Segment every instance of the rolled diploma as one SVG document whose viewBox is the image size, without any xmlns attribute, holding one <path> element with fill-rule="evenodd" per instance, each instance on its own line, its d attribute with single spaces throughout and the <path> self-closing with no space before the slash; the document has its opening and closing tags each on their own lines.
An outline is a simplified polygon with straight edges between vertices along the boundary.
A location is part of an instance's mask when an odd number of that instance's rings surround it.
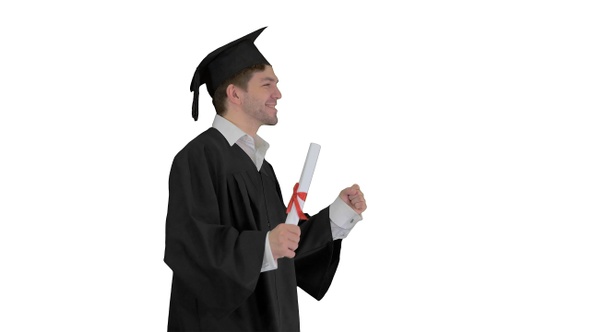
<svg viewBox="0 0 590 332">
<path fill-rule="evenodd" d="M 308 152 L 304 166 L 301 175 L 299 183 L 298 192 L 308 193 L 311 182 L 319 154 L 320 150 L 320 145 L 315 143 L 311 143 L 309 147 Z M 293 224 L 297 225 L 299 221 L 299 217 L 296 210 L 295 204 L 293 204 L 287 216 L 285 223 L 288 224 Z M 295 198 L 299 201 L 300 208 L 303 209 L 304 201 L 298 197 Z"/>
</svg>

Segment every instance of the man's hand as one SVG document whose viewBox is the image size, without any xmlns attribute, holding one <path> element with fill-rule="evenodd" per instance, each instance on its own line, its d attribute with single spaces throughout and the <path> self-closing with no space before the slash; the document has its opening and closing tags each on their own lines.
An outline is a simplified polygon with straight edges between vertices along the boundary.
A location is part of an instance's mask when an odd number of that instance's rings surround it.
<svg viewBox="0 0 590 332">
<path fill-rule="evenodd" d="M 284 257 L 291 258 L 295 257 L 295 251 L 298 247 L 301 231 L 298 225 L 287 224 L 281 223 L 272 230 L 269 234 L 269 241 L 273 257 L 275 260 Z"/>
<path fill-rule="evenodd" d="M 360 189 L 359 185 L 355 184 L 350 187 L 346 188 L 340 192 L 339 197 L 357 213 L 360 214 L 365 211 L 367 207 L 364 195 Z"/>
</svg>

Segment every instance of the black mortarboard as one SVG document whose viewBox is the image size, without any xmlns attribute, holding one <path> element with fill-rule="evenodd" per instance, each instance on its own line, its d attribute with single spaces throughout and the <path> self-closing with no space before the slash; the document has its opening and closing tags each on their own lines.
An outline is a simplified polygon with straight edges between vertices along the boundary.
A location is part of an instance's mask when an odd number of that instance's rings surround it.
<svg viewBox="0 0 590 332">
<path fill-rule="evenodd" d="M 209 95 L 213 97 L 215 90 L 225 81 L 244 69 L 253 65 L 261 64 L 265 64 L 269 65 L 269 63 L 260 52 L 254 44 L 255 40 L 266 27 L 264 27 L 251 33 L 225 45 L 208 54 L 201 62 L 196 69 L 189 91 L 194 92 L 194 96 L 192 108 L 192 115 L 195 121 L 198 119 L 198 110 L 199 88 L 202 84 L 206 84 Z"/>
</svg>

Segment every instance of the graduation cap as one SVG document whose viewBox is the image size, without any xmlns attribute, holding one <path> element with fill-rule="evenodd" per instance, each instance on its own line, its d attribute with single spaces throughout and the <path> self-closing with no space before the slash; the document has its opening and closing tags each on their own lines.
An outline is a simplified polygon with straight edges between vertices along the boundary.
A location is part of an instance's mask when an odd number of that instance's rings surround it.
<svg viewBox="0 0 590 332">
<path fill-rule="evenodd" d="M 254 44 L 255 39 L 259 36 L 266 27 L 264 27 L 255 31 L 221 47 L 212 52 L 205 57 L 198 66 L 191 82 L 190 91 L 194 92 L 194 96 L 192 108 L 192 116 L 196 122 L 198 118 L 198 110 L 199 88 L 202 84 L 206 84 L 209 95 L 213 97 L 215 90 L 225 81 L 238 73 L 244 69 L 253 65 L 262 64 L 270 65 Z"/>
</svg>

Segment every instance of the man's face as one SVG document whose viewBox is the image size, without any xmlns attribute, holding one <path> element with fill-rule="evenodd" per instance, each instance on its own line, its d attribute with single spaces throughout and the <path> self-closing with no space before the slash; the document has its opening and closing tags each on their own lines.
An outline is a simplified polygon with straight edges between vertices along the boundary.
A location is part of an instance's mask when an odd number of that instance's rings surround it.
<svg viewBox="0 0 590 332">
<path fill-rule="evenodd" d="M 276 105 L 278 101 L 282 96 L 277 86 L 278 80 L 271 66 L 266 66 L 264 71 L 254 73 L 248 84 L 247 92 L 245 95 L 243 107 L 244 112 L 254 121 L 255 121 L 260 125 L 275 125 L 278 121 Z"/>
</svg>

